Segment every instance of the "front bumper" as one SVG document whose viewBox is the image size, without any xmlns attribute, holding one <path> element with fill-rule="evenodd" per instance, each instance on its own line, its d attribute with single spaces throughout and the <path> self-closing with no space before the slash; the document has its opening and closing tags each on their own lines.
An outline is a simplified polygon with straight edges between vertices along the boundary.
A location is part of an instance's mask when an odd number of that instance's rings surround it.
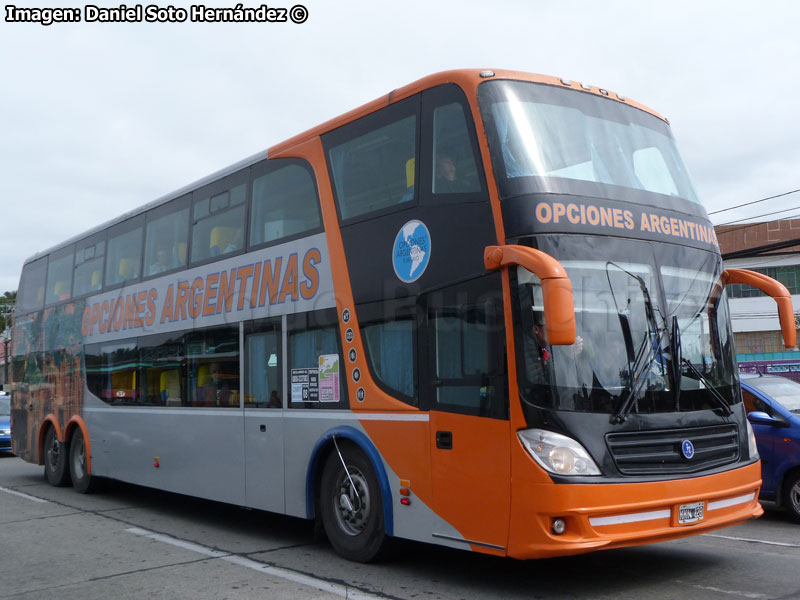
<svg viewBox="0 0 800 600">
<path fill-rule="evenodd" d="M 694 535 L 737 524 L 764 514 L 758 500 L 760 484 L 760 462 L 708 476 L 648 483 L 608 484 L 547 484 L 515 480 L 512 504 L 512 524 L 509 537 L 508 554 L 516 558 L 538 558 L 577 554 L 600 549 L 609 549 L 664 541 Z M 703 502 L 703 519 L 693 523 L 681 524 L 678 518 L 679 506 Z M 567 524 L 566 531 L 558 536 L 551 531 L 554 518 L 563 518 Z M 537 498 L 535 505 L 526 499 Z"/>
</svg>

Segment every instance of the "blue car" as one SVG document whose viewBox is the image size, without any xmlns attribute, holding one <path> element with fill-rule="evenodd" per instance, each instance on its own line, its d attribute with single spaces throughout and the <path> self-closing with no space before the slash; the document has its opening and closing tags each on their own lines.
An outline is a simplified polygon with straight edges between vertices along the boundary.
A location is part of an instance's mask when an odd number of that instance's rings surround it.
<svg viewBox="0 0 800 600">
<path fill-rule="evenodd" d="M 775 502 L 786 509 L 795 521 L 800 522 L 800 383 L 778 376 L 751 374 L 741 374 L 741 384 L 744 404 L 748 414 L 748 419 L 753 427 L 762 464 L 762 479 L 761 498 Z"/>
<path fill-rule="evenodd" d="M 10 408 L 10 396 L 4 394 L 0 394 L 0 452 L 11 451 Z"/>
</svg>

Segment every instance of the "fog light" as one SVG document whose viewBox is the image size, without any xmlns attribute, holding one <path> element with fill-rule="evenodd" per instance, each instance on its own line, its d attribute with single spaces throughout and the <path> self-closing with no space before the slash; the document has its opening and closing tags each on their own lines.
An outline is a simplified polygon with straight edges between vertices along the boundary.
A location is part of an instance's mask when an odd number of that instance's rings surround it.
<svg viewBox="0 0 800 600">
<path fill-rule="evenodd" d="M 562 518 L 555 518 L 552 523 L 552 532 L 557 535 L 560 535 L 564 533 L 566 529 L 566 521 Z"/>
</svg>

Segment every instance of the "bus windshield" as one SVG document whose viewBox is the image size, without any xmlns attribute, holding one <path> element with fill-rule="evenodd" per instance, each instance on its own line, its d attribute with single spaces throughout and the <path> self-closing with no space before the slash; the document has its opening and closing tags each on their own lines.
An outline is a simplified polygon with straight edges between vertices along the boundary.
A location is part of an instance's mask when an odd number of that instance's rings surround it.
<svg viewBox="0 0 800 600">
<path fill-rule="evenodd" d="M 650 192 L 699 202 L 676 147 L 668 125 L 660 119 L 642 110 L 595 95 L 543 84 L 503 80 L 485 82 L 479 88 L 479 98 L 501 196 L 507 197 L 528 193 L 544 192 L 613 197 L 623 188 Z"/>
<path fill-rule="evenodd" d="M 517 270 L 517 292 L 520 304 L 517 331 L 522 399 L 527 404 L 559 410 L 617 413 L 629 396 L 633 413 L 655 413 L 710 409 L 720 406 L 708 388 L 714 387 L 728 405 L 737 401 L 726 300 L 723 288 L 718 285 L 722 265 L 718 256 L 696 249 L 612 238 L 545 236 L 537 238 L 538 248 L 560 260 L 572 282 L 576 315 L 576 343 L 570 346 L 549 346 L 544 335 L 541 290 L 537 277 L 520 266 Z M 697 272 L 679 267 L 686 264 L 699 264 Z M 604 259 L 585 259 L 586 255 Z"/>
</svg>

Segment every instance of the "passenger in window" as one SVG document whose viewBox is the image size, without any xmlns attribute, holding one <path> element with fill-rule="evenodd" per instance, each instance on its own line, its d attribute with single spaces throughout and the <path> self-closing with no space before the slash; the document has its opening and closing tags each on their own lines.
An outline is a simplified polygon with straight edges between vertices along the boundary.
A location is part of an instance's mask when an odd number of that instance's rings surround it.
<svg viewBox="0 0 800 600">
<path fill-rule="evenodd" d="M 161 247 L 156 250 L 155 261 L 150 265 L 148 274 L 150 275 L 163 272 L 172 268 L 171 262 L 169 258 L 169 253 L 165 248 Z"/>
<path fill-rule="evenodd" d="M 553 368 L 552 353 L 546 338 L 546 329 L 543 311 L 534 311 L 532 334 L 528 344 L 528 350 L 525 355 L 525 363 L 526 375 L 531 383 L 550 383 L 551 373 Z M 587 358 L 583 356 L 584 342 L 582 337 L 577 335 L 573 344 L 567 350 L 563 357 L 572 361 L 580 359 L 582 363 Z M 571 365 L 561 365 L 571 372 L 576 370 Z M 561 378 L 563 383 L 566 379 L 562 373 Z"/>
<path fill-rule="evenodd" d="M 242 248 L 242 229 L 237 229 L 235 236 L 223 250 L 223 254 L 231 252 L 236 251 Z"/>
<path fill-rule="evenodd" d="M 436 162 L 436 175 L 435 180 L 434 193 L 452 193 L 458 191 L 457 170 L 456 162 L 452 156 L 448 154 L 440 154 Z"/>
<path fill-rule="evenodd" d="M 276 390 L 272 390 L 269 401 L 267 407 L 270 408 L 282 408 L 282 403 L 280 398 Z"/>
</svg>

